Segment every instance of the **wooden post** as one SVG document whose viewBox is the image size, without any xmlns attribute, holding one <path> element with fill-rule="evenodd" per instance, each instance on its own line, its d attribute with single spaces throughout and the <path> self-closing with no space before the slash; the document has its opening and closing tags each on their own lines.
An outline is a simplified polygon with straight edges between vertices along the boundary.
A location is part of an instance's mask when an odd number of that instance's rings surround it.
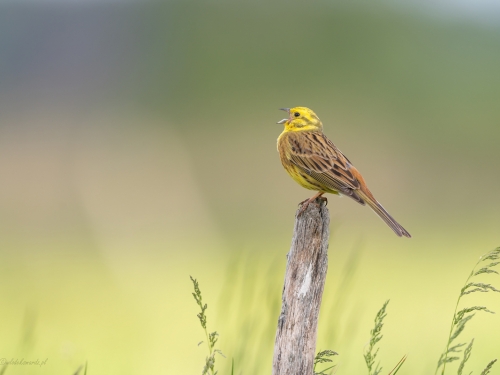
<svg viewBox="0 0 500 375">
<path fill-rule="evenodd" d="M 315 356 L 318 318 L 327 270 L 328 260 L 327 255 L 329 235 L 329 212 L 323 200 L 317 200 L 315 204 L 311 203 L 301 215 L 297 217 L 300 207 L 297 211 L 291 248 L 287 256 L 287 263 L 284 286 L 282 297 L 282 309 L 279 317 L 275 343 L 273 363 L 273 375 L 313 375 L 313 368 Z"/>
</svg>

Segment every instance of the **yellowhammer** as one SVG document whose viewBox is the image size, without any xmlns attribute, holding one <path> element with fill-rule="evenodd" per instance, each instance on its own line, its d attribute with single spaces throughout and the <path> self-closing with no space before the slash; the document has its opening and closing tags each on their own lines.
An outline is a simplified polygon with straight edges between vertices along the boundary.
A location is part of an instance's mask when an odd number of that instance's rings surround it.
<svg viewBox="0 0 500 375">
<path fill-rule="evenodd" d="M 282 108 L 289 113 L 289 117 L 277 122 L 284 125 L 285 129 L 278 138 L 277 146 L 281 161 L 285 169 L 294 180 L 307 189 L 319 191 L 314 196 L 303 202 L 299 216 L 310 203 L 325 193 L 329 193 L 348 196 L 363 205 L 368 204 L 379 217 L 399 236 L 412 237 L 377 201 L 368 188 L 363 178 L 359 172 L 342 153 L 323 133 L 323 124 L 313 111 L 304 107 Z"/>
</svg>

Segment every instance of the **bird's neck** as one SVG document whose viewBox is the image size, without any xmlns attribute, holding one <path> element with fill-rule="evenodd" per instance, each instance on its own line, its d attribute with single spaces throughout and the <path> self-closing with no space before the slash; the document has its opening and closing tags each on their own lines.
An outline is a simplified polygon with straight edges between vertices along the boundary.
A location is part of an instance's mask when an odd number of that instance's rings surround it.
<svg viewBox="0 0 500 375">
<path fill-rule="evenodd" d="M 282 141 L 288 136 L 292 134 L 296 134 L 300 132 L 311 132 L 322 133 L 322 129 L 319 128 L 315 126 L 311 126 L 297 127 L 292 128 L 288 127 L 285 124 L 285 128 L 283 131 L 279 136 L 277 140 L 278 148 L 281 141 Z"/>
<path fill-rule="evenodd" d="M 315 125 L 296 126 L 294 126 L 290 124 L 285 124 L 284 133 L 287 132 L 294 132 L 313 131 L 322 132 L 322 129 L 319 127 Z"/>
</svg>

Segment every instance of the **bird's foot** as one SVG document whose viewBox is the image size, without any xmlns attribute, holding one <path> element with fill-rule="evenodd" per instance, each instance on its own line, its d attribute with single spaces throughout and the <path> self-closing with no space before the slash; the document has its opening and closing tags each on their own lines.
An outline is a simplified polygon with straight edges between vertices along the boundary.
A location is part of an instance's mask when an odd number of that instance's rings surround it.
<svg viewBox="0 0 500 375">
<path fill-rule="evenodd" d="M 301 207 L 297 215 L 298 218 L 305 210 L 312 201 L 310 200 L 312 199 L 307 199 L 298 204 L 301 206 Z"/>
<path fill-rule="evenodd" d="M 305 210 L 306 210 L 309 205 L 310 204 L 314 202 L 314 204 L 319 208 L 322 202 L 324 202 L 327 204 L 328 201 L 327 198 L 321 195 L 325 193 L 319 193 L 314 196 L 299 203 L 299 207 L 300 205 L 301 207 L 297 215 L 298 218 Z M 320 203 L 315 202 L 315 201 L 319 200 L 320 202 Z"/>
</svg>

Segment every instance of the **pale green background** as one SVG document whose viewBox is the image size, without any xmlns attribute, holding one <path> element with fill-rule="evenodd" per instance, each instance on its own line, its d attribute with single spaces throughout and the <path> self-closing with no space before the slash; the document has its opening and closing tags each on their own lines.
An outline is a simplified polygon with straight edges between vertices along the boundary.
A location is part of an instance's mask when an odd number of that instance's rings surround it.
<svg viewBox="0 0 500 375">
<path fill-rule="evenodd" d="M 238 374 L 269 374 L 285 264 L 297 203 L 311 195 L 292 181 L 281 168 L 274 143 L 283 126 L 274 124 L 284 116 L 277 108 L 300 105 L 312 107 L 324 122 L 326 133 L 362 172 L 375 196 L 413 236 L 412 240 L 398 238 L 368 209 L 346 198 L 330 197 L 331 226 L 330 265 L 319 327 L 319 348 L 338 350 L 339 374 L 364 374 L 363 352 L 375 314 L 385 300 L 391 298 L 379 356 L 386 374 L 405 353 L 409 357 L 400 374 L 431 374 L 444 346 L 457 294 L 478 256 L 500 245 L 500 153 L 500 16 L 494 4 L 477 9 L 469 3 L 383 3 L 324 1 L 219 2 L 215 1 L 127 2 L 3 1 L 0 8 L 0 358 L 48 359 L 47 366 L 8 368 L 6 374 L 70 374 L 88 360 L 88 374 L 199 374 L 207 352 L 196 344 L 205 338 L 196 317 L 189 276 L 198 277 L 208 309 L 208 328 L 220 332 L 220 347 L 228 359 L 218 358 L 222 374 L 228 374 L 232 357 Z M 490 359 L 500 356 L 500 317 L 480 313 L 464 332 L 464 339 L 477 338 L 468 370 L 478 374 Z M 468 300 L 500 312 L 500 295 L 480 295 Z M 484 281 L 500 283 L 499 278 L 485 276 Z"/>
</svg>

